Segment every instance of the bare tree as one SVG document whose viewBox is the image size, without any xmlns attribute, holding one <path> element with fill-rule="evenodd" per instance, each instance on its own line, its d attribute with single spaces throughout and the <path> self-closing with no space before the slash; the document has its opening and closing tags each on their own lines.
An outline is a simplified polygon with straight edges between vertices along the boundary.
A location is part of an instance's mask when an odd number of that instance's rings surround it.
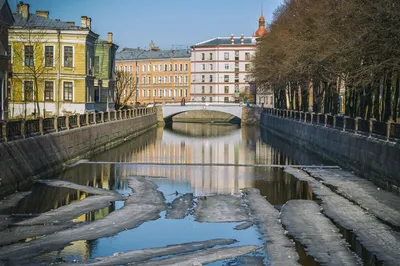
<svg viewBox="0 0 400 266">
<path fill-rule="evenodd" d="M 43 102 L 46 102 L 46 96 L 43 89 L 44 85 L 44 80 L 50 72 L 55 72 L 56 62 L 60 63 L 54 50 L 54 45 L 48 43 L 49 38 L 49 34 L 46 29 L 43 29 L 39 26 L 31 26 L 28 24 L 21 28 L 16 28 L 12 29 L 10 34 L 15 41 L 10 40 L 13 44 L 13 51 L 14 65 L 13 78 L 15 78 L 21 82 L 21 94 L 23 94 L 23 101 L 25 105 L 25 118 L 26 116 L 26 104 L 31 100 L 34 104 L 34 116 L 40 116 L 40 108 L 39 103 L 41 94 L 43 97 Z M 24 89 L 23 81 L 28 82 L 26 88 Z"/>
<path fill-rule="evenodd" d="M 123 71 L 116 71 L 115 74 L 115 109 L 121 109 L 125 107 L 131 98 L 135 96 L 136 94 L 137 84 L 137 80 L 135 83 L 135 79 L 132 75 L 132 73 Z"/>
</svg>

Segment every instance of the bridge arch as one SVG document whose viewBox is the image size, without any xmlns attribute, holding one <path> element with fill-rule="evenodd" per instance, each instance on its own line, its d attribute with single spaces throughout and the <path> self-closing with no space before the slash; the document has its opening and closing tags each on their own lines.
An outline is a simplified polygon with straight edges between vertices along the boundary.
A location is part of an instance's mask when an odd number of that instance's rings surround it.
<svg viewBox="0 0 400 266">
<path fill-rule="evenodd" d="M 162 106 L 163 116 L 164 121 L 168 123 L 168 122 L 172 122 L 172 117 L 185 112 L 196 111 L 214 111 L 228 114 L 238 118 L 239 122 L 242 118 L 242 106 L 239 104 L 212 104 L 206 103 L 202 104 L 196 103 L 197 104 L 192 103 L 188 103 L 184 106 L 177 104 L 167 104 Z"/>
</svg>

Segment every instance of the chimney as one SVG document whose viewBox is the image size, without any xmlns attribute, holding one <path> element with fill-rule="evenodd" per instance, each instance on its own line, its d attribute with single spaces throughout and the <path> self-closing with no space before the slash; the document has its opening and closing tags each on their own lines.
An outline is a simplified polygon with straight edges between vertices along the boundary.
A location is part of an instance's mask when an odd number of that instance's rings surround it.
<svg viewBox="0 0 400 266">
<path fill-rule="evenodd" d="M 108 43 L 111 43 L 109 44 L 113 43 L 113 33 L 112 32 L 108 32 Z"/>
<path fill-rule="evenodd" d="M 37 10 L 36 13 L 36 15 L 47 19 L 49 18 L 49 11 L 45 10 Z"/>
<path fill-rule="evenodd" d="M 73 21 L 66 21 L 68 22 L 64 22 L 70 25 L 75 26 L 75 22 Z"/>
<path fill-rule="evenodd" d="M 234 45 L 235 39 L 234 38 L 234 34 L 231 34 L 231 41 L 232 45 Z"/>
<path fill-rule="evenodd" d="M 21 1 L 17 5 L 17 13 L 21 14 L 24 19 L 28 19 L 29 17 L 29 9 L 30 5 L 25 3 Z"/>
<path fill-rule="evenodd" d="M 241 44 L 244 44 L 244 34 L 241 34 Z"/>
<path fill-rule="evenodd" d="M 91 29 L 91 25 L 92 19 L 91 18 L 87 18 L 87 27 L 90 31 Z"/>
<path fill-rule="evenodd" d="M 82 16 L 81 19 L 81 27 L 83 28 L 87 28 L 88 27 L 87 24 L 87 19 L 89 19 L 85 16 Z"/>
</svg>

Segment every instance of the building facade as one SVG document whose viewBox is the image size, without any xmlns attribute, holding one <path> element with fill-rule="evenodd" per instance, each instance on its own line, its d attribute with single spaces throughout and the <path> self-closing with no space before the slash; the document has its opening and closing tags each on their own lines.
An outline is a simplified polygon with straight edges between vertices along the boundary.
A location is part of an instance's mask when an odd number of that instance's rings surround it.
<svg viewBox="0 0 400 266">
<path fill-rule="evenodd" d="M 113 43 L 113 33 L 109 32 L 107 41 L 98 39 L 95 44 L 94 70 L 95 78 L 94 86 L 95 92 L 94 91 L 95 103 L 95 109 L 99 111 L 107 111 L 115 109 L 114 108 L 115 75 L 114 69 L 115 67 L 116 51 L 118 50 L 118 46 Z"/>
<path fill-rule="evenodd" d="M 99 35 L 91 30 L 92 19 L 85 16 L 81 16 L 81 25 L 77 26 L 74 22 L 66 22 L 50 19 L 48 11 L 38 11 L 34 14 L 30 14 L 30 5 L 19 1 L 17 8 L 17 12 L 14 16 L 15 24 L 9 29 L 9 42 L 10 61 L 12 68 L 12 74 L 10 80 L 9 111 L 11 116 L 16 117 L 58 115 L 80 113 L 96 110 L 95 86 L 96 81 L 95 64 L 95 51 L 101 44 L 98 40 Z M 112 75 L 108 75 L 105 84 L 109 84 L 108 80 L 112 79 Z M 116 48 L 111 42 L 110 47 Z M 99 72 L 98 77 L 103 78 Z M 114 69 L 113 64 L 110 69 Z"/>
<path fill-rule="evenodd" d="M 8 69 L 9 67 L 8 62 L 9 56 L 7 46 L 8 48 L 8 31 L 9 27 L 13 25 L 14 21 L 12 13 L 9 5 L 7 0 L 0 0 L 0 121 L 8 121 L 8 81 L 7 83 L 8 77 Z"/>
<path fill-rule="evenodd" d="M 131 90 L 135 90 L 128 101 L 128 105 L 134 105 L 136 100 L 139 104 L 174 102 L 180 102 L 182 99 L 189 100 L 191 96 L 190 89 L 191 84 L 190 79 L 191 68 L 190 59 L 190 50 L 186 49 L 178 50 L 160 50 L 151 43 L 149 50 L 125 48 L 121 51 L 117 53 L 116 66 L 116 71 L 125 72 L 132 76 L 134 81 L 130 87 L 125 89 L 126 91 Z"/>
<path fill-rule="evenodd" d="M 232 37 L 220 37 L 205 41 L 192 46 L 192 55 L 191 59 L 192 65 L 192 101 L 213 102 L 238 102 L 247 97 L 245 95 L 250 94 L 250 82 L 251 58 L 254 56 L 256 47 L 256 39 L 253 37 L 244 37 L 244 34 L 239 37 Z"/>
</svg>

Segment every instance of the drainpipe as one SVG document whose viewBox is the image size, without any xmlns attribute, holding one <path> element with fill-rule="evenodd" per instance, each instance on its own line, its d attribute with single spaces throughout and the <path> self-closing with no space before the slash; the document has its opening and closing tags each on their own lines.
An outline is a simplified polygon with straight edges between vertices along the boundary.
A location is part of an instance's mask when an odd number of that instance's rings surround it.
<svg viewBox="0 0 400 266">
<path fill-rule="evenodd" d="M 57 30 L 58 51 L 58 61 L 57 78 L 57 101 L 56 106 L 57 104 L 56 111 L 56 115 L 59 116 L 60 104 L 60 83 L 60 76 L 62 59 L 61 56 L 61 48 L 60 37 L 61 31 L 59 30 Z"/>
</svg>

